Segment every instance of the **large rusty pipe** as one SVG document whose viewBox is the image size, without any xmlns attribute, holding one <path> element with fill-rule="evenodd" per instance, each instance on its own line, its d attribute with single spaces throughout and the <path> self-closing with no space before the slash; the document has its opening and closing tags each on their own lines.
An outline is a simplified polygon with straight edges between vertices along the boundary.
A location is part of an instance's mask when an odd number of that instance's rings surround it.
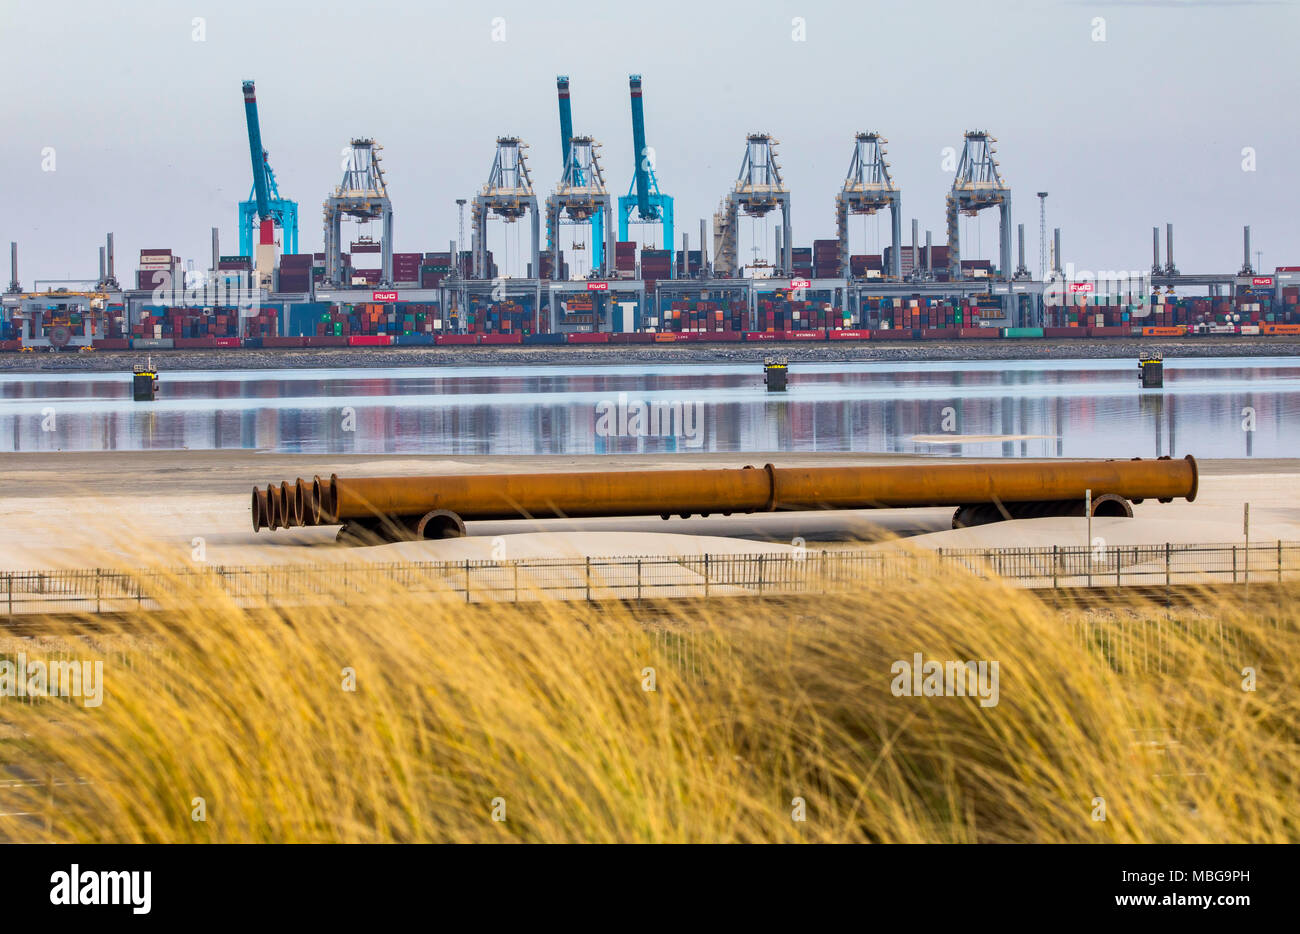
<svg viewBox="0 0 1300 934">
<path fill-rule="evenodd" d="M 439 510 L 467 520 L 744 513 L 781 510 L 897 508 L 1082 500 L 1090 489 L 1094 498 L 1109 494 L 1131 500 L 1195 498 L 1198 482 L 1197 464 L 1190 455 L 1182 460 L 952 462 L 870 467 L 750 468 L 444 476 L 316 479 L 254 490 L 252 508 L 254 529 L 394 518 L 414 520 Z"/>
</svg>

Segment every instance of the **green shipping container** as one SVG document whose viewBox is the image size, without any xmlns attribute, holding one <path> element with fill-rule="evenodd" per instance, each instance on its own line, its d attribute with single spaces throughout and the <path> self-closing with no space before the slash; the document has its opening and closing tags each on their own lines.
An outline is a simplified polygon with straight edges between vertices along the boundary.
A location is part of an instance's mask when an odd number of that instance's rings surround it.
<svg viewBox="0 0 1300 934">
<path fill-rule="evenodd" d="M 1006 338 L 1040 338 L 1044 337 L 1044 332 L 1042 328 L 1024 327 L 1010 327 L 1002 329 L 1002 336 Z"/>
</svg>

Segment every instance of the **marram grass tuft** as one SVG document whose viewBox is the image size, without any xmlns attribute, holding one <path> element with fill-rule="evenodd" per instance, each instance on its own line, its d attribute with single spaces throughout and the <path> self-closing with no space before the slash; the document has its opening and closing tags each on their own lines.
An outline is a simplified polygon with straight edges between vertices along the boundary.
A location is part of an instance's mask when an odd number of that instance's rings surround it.
<svg viewBox="0 0 1300 934">
<path fill-rule="evenodd" d="M 3 639 L 0 654 L 103 660 L 103 703 L 0 696 L 0 757 L 8 780 L 0 790 L 0 839 L 6 841 L 173 842 L 1296 842 L 1295 783 L 1300 770 L 1300 638 L 1294 601 L 1258 607 L 1211 597 L 1194 612 L 1154 606 L 1117 613 L 1061 613 L 999 583 L 948 574 L 883 589 L 779 601 L 728 599 L 631 607 L 558 602 L 472 606 L 400 589 L 366 595 L 366 602 L 245 609 L 219 591 L 179 583 L 164 613 L 49 627 L 47 636 Z M 896 674 L 919 660 L 997 662 L 996 704 L 976 696 L 898 695 Z"/>
</svg>

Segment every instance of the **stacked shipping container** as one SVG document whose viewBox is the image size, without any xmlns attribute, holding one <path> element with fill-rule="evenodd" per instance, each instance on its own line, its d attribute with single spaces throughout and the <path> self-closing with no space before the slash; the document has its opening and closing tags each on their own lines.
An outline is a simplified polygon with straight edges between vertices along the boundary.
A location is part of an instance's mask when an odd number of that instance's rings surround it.
<svg viewBox="0 0 1300 934">
<path fill-rule="evenodd" d="M 280 262 L 278 288 L 280 292 L 289 293 L 305 293 L 310 291 L 314 258 L 312 254 L 286 254 L 281 256 Z"/>
</svg>

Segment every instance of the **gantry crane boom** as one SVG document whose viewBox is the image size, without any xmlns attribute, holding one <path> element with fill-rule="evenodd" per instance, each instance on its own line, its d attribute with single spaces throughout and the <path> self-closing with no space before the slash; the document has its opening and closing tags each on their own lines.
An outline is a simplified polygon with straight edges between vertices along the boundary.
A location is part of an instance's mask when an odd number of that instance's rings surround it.
<svg viewBox="0 0 1300 934">
<path fill-rule="evenodd" d="M 629 76 L 634 150 L 634 166 L 633 181 L 626 196 L 618 198 L 619 220 L 619 239 L 627 241 L 629 221 L 635 209 L 639 223 L 659 223 L 663 230 L 663 249 L 674 249 L 674 230 L 673 199 L 661 192 L 656 174 L 653 150 L 647 146 L 646 138 L 641 76 L 634 74 Z"/>
<path fill-rule="evenodd" d="M 255 92 L 254 81 L 249 80 L 242 83 L 255 194 L 258 219 L 264 222 L 270 219 L 269 196 L 266 169 L 266 155 L 262 144 Z"/>
<path fill-rule="evenodd" d="M 641 82 L 640 75 L 630 75 L 630 88 L 632 123 L 634 144 L 635 178 L 638 211 L 644 220 L 657 220 L 659 216 L 658 208 L 650 203 L 648 163 Z"/>
<path fill-rule="evenodd" d="M 275 176 L 262 142 L 254 82 L 248 79 L 242 83 L 253 180 L 253 184 L 249 199 L 239 204 L 239 230 L 241 255 L 253 254 L 252 228 L 256 224 L 259 228 L 258 244 L 273 243 L 273 227 L 278 226 L 283 234 L 285 252 L 296 253 L 298 248 L 298 202 L 281 198 Z"/>
<path fill-rule="evenodd" d="M 559 75 L 557 79 L 557 88 L 562 150 L 562 165 L 568 164 L 573 132 L 569 78 L 565 75 Z"/>
</svg>

